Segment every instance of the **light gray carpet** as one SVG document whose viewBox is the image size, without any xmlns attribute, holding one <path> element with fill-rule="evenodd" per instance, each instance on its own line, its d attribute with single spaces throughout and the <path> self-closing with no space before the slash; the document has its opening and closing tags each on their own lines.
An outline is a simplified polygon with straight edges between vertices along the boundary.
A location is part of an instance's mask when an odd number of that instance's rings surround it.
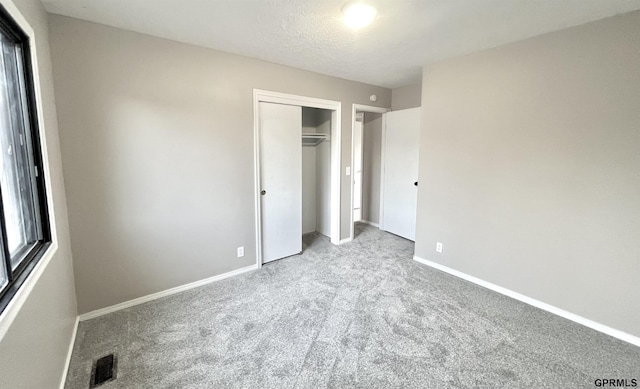
<svg viewBox="0 0 640 389">
<path fill-rule="evenodd" d="M 321 388 L 593 388 L 596 378 L 640 378 L 640 348 L 628 344 L 412 261 L 413 243 L 368 226 L 358 225 L 356 241 L 336 247 L 321 235 L 306 235 L 304 254 L 271 263 L 258 270 L 179 294 L 80 323 L 66 385 L 67 389 L 88 388 L 92 360 L 114 351 L 118 359 L 118 379 L 99 388 L 254 388 L 258 389 Z"/>
</svg>

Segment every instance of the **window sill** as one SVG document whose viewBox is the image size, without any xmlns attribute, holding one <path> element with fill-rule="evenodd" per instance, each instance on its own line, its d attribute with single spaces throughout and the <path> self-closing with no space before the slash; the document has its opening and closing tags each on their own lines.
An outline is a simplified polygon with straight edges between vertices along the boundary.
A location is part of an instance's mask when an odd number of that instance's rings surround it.
<svg viewBox="0 0 640 389">
<path fill-rule="evenodd" d="M 44 271 L 48 266 L 51 260 L 58 251 L 57 241 L 54 239 L 44 250 L 41 257 L 33 269 L 13 296 L 4 310 L 0 315 L 0 342 L 2 340 L 20 311 L 22 307 L 27 300 Z"/>
</svg>

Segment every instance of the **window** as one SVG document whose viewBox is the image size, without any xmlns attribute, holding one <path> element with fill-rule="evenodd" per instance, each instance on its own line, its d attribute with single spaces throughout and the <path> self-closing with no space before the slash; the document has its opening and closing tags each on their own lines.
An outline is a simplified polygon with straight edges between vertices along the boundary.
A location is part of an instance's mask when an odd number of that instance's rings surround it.
<svg viewBox="0 0 640 389">
<path fill-rule="evenodd" d="M 44 182 L 41 166 L 42 162 L 35 101 L 28 37 L 5 10 L 0 5 L 0 201 L 0 313 L 5 308 L 41 257 L 51 241 Z"/>
</svg>

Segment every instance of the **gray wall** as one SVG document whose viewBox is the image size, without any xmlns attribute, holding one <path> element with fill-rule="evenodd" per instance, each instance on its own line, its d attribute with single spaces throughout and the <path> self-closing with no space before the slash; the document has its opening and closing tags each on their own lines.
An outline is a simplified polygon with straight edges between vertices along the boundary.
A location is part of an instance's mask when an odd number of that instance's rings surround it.
<svg viewBox="0 0 640 389">
<path fill-rule="evenodd" d="M 391 90 L 349 81 L 60 16 L 50 16 L 52 54 L 63 152 L 79 310 L 83 313 L 250 265 L 255 264 L 253 122 L 253 88 L 342 101 L 341 210 L 341 236 L 349 236 L 351 177 L 343 175 L 351 160 L 351 107 L 352 103 L 369 104 L 368 95 L 378 94 L 378 106 L 391 106 Z M 245 246 L 245 258 L 236 258 L 237 246 Z"/>
<path fill-rule="evenodd" d="M 392 89 L 392 102 L 391 107 L 393 111 L 412 108 L 421 107 L 422 84 L 419 83 L 411 85 L 405 86 Z"/>
<path fill-rule="evenodd" d="M 634 12 L 425 67 L 423 75 L 422 121 L 416 255 L 434 261 L 636 336 L 640 336 L 640 283 L 637 278 L 640 273 L 640 165 L 640 12 Z M 435 253 L 436 240 L 444 243 L 444 254 Z"/>
<path fill-rule="evenodd" d="M 377 224 L 380 222 L 380 191 L 381 169 L 381 151 L 382 129 L 382 114 L 376 113 L 364 112 L 363 137 L 363 160 L 362 183 L 362 219 Z"/>
<path fill-rule="evenodd" d="M 48 37 L 47 14 L 38 0 L 21 0 L 14 3 L 35 32 L 35 46 L 38 58 L 36 65 L 40 80 L 39 86 L 42 94 L 42 116 L 51 177 L 50 181 L 52 189 L 50 200 L 53 204 L 58 245 L 57 251 L 40 276 L 5 335 L 0 340 L 0 388 L 25 389 L 58 387 L 62 377 L 76 317 L 76 305 L 65 196 L 52 77 Z M 9 10 L 13 9 L 9 0 L 0 0 Z M 7 320 L 4 314 L 0 321 Z"/>
</svg>

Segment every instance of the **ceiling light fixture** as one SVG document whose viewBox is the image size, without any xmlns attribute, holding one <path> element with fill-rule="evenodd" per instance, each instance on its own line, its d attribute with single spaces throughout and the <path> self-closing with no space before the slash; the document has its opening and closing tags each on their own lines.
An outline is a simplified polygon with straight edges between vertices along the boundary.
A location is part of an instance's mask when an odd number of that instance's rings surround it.
<svg viewBox="0 0 640 389">
<path fill-rule="evenodd" d="M 346 3 L 342 10 L 345 24 L 354 29 L 358 29 L 369 25 L 374 19 L 378 11 L 372 6 L 361 1 Z"/>
</svg>

